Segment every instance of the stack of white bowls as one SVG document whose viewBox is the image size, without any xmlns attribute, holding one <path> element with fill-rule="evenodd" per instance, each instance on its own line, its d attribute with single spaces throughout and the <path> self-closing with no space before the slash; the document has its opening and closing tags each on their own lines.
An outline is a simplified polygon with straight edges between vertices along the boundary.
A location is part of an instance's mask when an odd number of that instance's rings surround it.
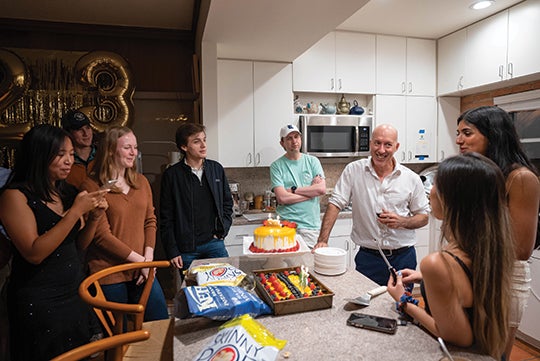
<svg viewBox="0 0 540 361">
<path fill-rule="evenodd" d="M 317 248 L 314 253 L 314 270 L 318 273 L 324 275 L 338 275 L 344 273 L 346 270 L 347 252 L 341 248 L 329 247 L 325 247 L 321 248 Z"/>
</svg>

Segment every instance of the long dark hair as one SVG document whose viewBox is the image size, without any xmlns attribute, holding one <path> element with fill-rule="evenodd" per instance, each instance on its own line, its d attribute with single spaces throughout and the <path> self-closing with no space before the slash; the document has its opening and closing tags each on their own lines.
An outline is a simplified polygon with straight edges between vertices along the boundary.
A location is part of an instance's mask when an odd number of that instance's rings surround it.
<svg viewBox="0 0 540 361">
<path fill-rule="evenodd" d="M 505 180 L 500 168 L 491 160 L 477 153 L 473 152 L 445 159 L 438 167 L 435 183 L 436 194 L 441 200 L 443 211 L 443 220 L 442 233 L 445 238 L 452 241 L 469 256 L 471 261 L 473 301 L 473 330 L 476 342 L 483 351 L 497 358 L 503 353 L 508 331 L 508 312 L 510 304 L 510 293 L 511 277 L 514 257 L 512 232 L 505 194 Z"/>
<path fill-rule="evenodd" d="M 20 143 L 16 152 L 14 168 L 6 185 L 6 189 L 21 186 L 26 188 L 33 193 L 40 199 L 49 202 L 53 201 L 52 195 L 57 194 L 65 201 L 64 196 L 64 192 L 66 185 L 64 180 L 59 180 L 52 184 L 49 175 L 49 166 L 58 154 L 66 139 L 69 139 L 69 134 L 61 128 L 47 124 L 41 124 L 35 126 L 24 135 Z"/>
<path fill-rule="evenodd" d="M 501 108 L 494 106 L 483 106 L 468 110 L 461 114 L 457 120 L 458 125 L 463 120 L 467 123 L 474 125 L 487 139 L 487 150 L 485 155 L 496 163 L 500 168 L 506 178 L 511 171 L 520 166 L 528 167 L 534 173 L 538 176 L 538 171 L 523 150 L 520 140 L 512 120 L 509 114 Z"/>
</svg>

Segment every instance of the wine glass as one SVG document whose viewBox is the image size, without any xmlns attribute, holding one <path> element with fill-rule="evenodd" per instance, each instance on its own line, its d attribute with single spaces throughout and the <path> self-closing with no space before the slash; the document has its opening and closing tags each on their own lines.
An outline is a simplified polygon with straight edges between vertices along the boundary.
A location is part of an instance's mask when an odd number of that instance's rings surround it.
<svg viewBox="0 0 540 361">
<path fill-rule="evenodd" d="M 384 244 L 385 240 L 388 236 L 389 232 L 388 226 L 381 222 L 379 219 L 380 218 L 382 213 L 387 210 L 387 206 L 386 208 L 385 203 L 381 198 L 379 198 L 375 206 L 375 213 L 377 218 L 377 223 L 379 227 L 379 238 L 377 241 L 381 246 Z"/>
</svg>

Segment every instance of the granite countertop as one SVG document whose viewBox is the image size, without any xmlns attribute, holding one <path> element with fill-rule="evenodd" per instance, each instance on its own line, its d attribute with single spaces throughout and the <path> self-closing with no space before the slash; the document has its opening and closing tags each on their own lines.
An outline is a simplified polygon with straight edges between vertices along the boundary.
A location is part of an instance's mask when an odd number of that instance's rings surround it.
<svg viewBox="0 0 540 361">
<path fill-rule="evenodd" d="M 348 270 L 344 274 L 336 276 L 325 276 L 314 273 L 315 277 L 334 293 L 332 308 L 278 316 L 263 316 L 256 319 L 278 338 L 286 340 L 287 344 L 279 353 L 277 360 L 282 361 L 329 360 L 333 359 L 344 361 L 362 360 L 393 361 L 397 360 L 412 361 L 424 360 L 437 361 L 442 358 L 443 354 L 436 339 L 417 326 L 410 323 L 398 327 L 397 333 L 393 335 L 347 326 L 346 321 L 352 311 L 393 318 L 397 318 L 393 299 L 386 293 L 372 299 L 368 307 L 358 306 L 345 301 L 345 298 L 356 297 L 376 287 L 375 283 L 354 270 Z M 201 351 L 216 333 L 221 322 L 213 321 L 200 317 L 186 320 L 176 319 L 174 344 L 175 360 L 190 360 Z M 242 256 L 208 260 L 195 260 L 194 264 L 213 262 L 226 262 L 246 272 L 264 268 L 267 258 Z M 282 259 L 290 267 L 304 264 L 310 267 L 313 263 L 313 256 L 310 252 Z M 471 353 L 466 350 L 448 346 L 453 356 L 460 356 L 470 360 L 494 360 L 490 357 Z"/>
<path fill-rule="evenodd" d="M 251 210 L 244 213 L 247 217 L 252 219 L 257 218 L 253 220 L 249 220 L 244 216 L 239 216 L 233 217 L 233 221 L 232 225 L 235 226 L 241 225 L 262 224 L 262 221 L 268 217 L 269 212 L 266 212 L 258 210 Z M 341 211 L 338 215 L 338 219 L 347 219 L 352 217 L 352 211 Z M 276 213 L 271 211 L 272 218 L 276 218 Z M 321 213 L 321 220 L 324 215 L 324 213 Z"/>
</svg>

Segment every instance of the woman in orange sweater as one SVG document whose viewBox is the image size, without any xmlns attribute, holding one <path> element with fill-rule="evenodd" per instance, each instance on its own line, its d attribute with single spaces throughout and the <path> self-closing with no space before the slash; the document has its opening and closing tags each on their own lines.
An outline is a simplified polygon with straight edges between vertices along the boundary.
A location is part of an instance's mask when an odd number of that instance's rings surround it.
<svg viewBox="0 0 540 361">
<path fill-rule="evenodd" d="M 94 240 L 88 249 L 87 258 L 91 274 L 108 267 L 129 262 L 153 261 L 156 238 L 156 218 L 154 210 L 151 187 L 145 176 L 137 172 L 136 165 L 137 151 L 137 139 L 130 128 L 114 126 L 107 130 L 98 148 L 95 166 L 90 176 L 80 187 L 91 191 L 108 184 L 108 180 L 117 180 L 106 197 L 109 207 L 106 212 L 107 217 L 103 217 L 98 226 Z M 144 282 L 148 276 L 148 272 L 156 270 L 145 269 L 141 272 L 128 271 L 110 276 L 102 280 L 102 289 L 109 300 L 124 303 L 135 303 L 138 299 Z M 167 305 L 159 282 L 155 278 L 145 313 L 145 321 L 164 319 L 168 318 Z"/>
</svg>

